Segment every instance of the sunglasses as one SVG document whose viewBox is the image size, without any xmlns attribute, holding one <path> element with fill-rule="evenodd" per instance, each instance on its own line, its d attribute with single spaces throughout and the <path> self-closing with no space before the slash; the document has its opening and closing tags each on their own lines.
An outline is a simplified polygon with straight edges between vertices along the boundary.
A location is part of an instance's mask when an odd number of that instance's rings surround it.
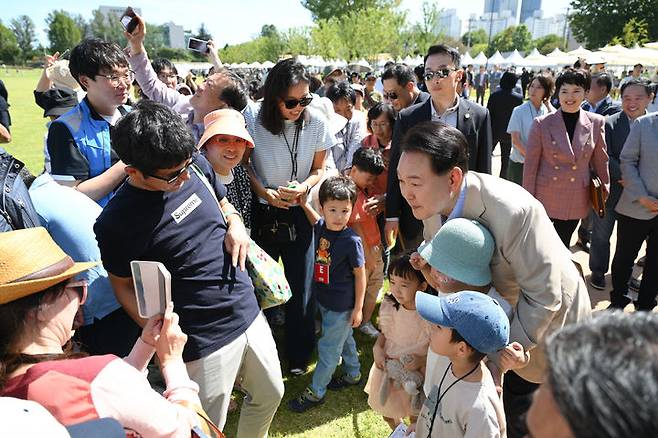
<svg viewBox="0 0 658 438">
<path fill-rule="evenodd" d="M 168 177 L 163 177 L 153 174 L 149 174 L 148 176 L 152 177 L 159 180 L 166 182 L 168 184 L 172 184 L 176 182 L 184 173 L 188 171 L 189 167 L 194 164 L 198 157 L 198 152 L 194 152 L 192 156 L 189 160 L 187 164 L 177 171 Z"/>
<path fill-rule="evenodd" d="M 425 81 L 430 81 L 434 79 L 442 79 L 450 75 L 450 73 L 456 70 L 453 68 L 445 68 L 433 72 L 429 70 L 425 72 L 424 77 Z"/>
<path fill-rule="evenodd" d="M 398 94 L 395 92 L 384 92 L 383 97 L 389 100 L 393 100 L 398 99 Z"/>
<path fill-rule="evenodd" d="M 308 97 L 304 97 L 300 99 L 284 99 L 283 102 L 284 104 L 287 109 L 293 109 L 297 107 L 299 105 L 303 107 L 307 106 L 312 102 L 313 98 L 314 97 L 310 96 Z"/>
</svg>

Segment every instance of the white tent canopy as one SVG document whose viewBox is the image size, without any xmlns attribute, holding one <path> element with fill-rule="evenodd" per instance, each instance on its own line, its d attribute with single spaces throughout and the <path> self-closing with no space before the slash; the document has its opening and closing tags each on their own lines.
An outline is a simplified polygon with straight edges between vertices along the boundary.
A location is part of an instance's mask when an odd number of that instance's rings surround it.
<svg viewBox="0 0 658 438">
<path fill-rule="evenodd" d="M 504 63 L 505 61 L 504 57 L 501 54 L 498 50 L 494 53 L 494 55 L 488 59 L 488 63 L 494 65 L 499 65 Z"/>
<path fill-rule="evenodd" d="M 464 66 L 466 66 L 470 64 L 474 64 L 474 61 L 469 52 L 466 52 L 461 58 L 461 64 Z"/>
<path fill-rule="evenodd" d="M 524 57 L 521 55 L 517 49 L 516 49 L 505 59 L 504 64 L 512 66 L 522 66 L 524 61 Z"/>
<path fill-rule="evenodd" d="M 275 65 L 274 63 L 268 60 L 269 61 L 265 61 L 262 65 L 263 68 L 269 69 L 274 67 Z"/>
<path fill-rule="evenodd" d="M 586 58 L 590 55 L 592 55 L 592 51 L 586 49 L 581 46 L 580 45 L 577 49 L 567 52 L 567 54 L 576 57 L 582 58 Z"/>
<path fill-rule="evenodd" d="M 488 60 L 485 54 L 481 51 L 473 60 L 473 63 L 477 65 L 486 65 Z"/>
<path fill-rule="evenodd" d="M 572 64 L 578 58 L 568 54 L 562 51 L 558 48 L 555 48 L 552 52 L 545 56 L 550 59 L 551 65 Z"/>
<path fill-rule="evenodd" d="M 553 63 L 546 55 L 542 55 L 535 47 L 530 54 L 524 58 L 521 65 L 529 67 L 541 67 L 553 65 Z"/>
</svg>

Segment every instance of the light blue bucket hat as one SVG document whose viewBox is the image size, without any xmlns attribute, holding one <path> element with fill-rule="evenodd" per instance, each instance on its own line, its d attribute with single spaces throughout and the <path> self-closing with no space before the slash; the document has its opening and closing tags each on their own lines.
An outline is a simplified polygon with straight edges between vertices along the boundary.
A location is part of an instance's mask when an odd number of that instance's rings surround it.
<svg viewBox="0 0 658 438">
<path fill-rule="evenodd" d="M 490 232 L 477 221 L 461 218 L 456 218 L 446 222 L 429 244 L 420 250 L 420 254 L 433 268 L 450 277 L 467 285 L 484 286 L 491 283 L 490 261 L 493 255 L 495 244 L 494 239 Z"/>
</svg>

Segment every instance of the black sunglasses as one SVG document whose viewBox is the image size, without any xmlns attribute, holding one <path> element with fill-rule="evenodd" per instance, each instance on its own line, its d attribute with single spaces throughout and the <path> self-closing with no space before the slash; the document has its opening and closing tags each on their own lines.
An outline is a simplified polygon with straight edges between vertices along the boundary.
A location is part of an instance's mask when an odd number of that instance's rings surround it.
<svg viewBox="0 0 658 438">
<path fill-rule="evenodd" d="M 399 99 L 398 98 L 398 94 L 395 92 L 384 92 L 384 98 L 391 100 Z"/>
<path fill-rule="evenodd" d="M 194 164 L 198 157 L 198 152 L 194 152 L 190 158 L 187 164 L 185 165 L 179 170 L 168 177 L 163 177 L 153 174 L 149 174 L 148 176 L 152 177 L 159 180 L 164 181 L 168 184 L 172 184 L 178 180 L 189 168 L 191 166 Z"/>
<path fill-rule="evenodd" d="M 450 75 L 450 73 L 456 70 L 453 68 L 445 68 L 433 72 L 429 70 L 425 72 L 424 77 L 425 81 L 430 81 L 434 79 L 442 79 Z"/>
<path fill-rule="evenodd" d="M 307 106 L 312 102 L 313 98 L 314 97 L 304 97 L 300 99 L 287 99 L 283 100 L 284 104 L 287 109 L 291 109 L 296 108 L 299 104 L 303 107 Z"/>
</svg>

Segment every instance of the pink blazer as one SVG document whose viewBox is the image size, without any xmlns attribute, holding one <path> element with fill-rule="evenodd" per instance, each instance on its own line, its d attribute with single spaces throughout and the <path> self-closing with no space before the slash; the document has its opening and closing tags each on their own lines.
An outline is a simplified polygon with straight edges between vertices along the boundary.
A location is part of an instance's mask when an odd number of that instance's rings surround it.
<svg viewBox="0 0 658 438">
<path fill-rule="evenodd" d="M 590 168 L 596 173 L 607 187 L 609 183 L 608 158 L 604 134 L 605 120 L 603 116 L 582 110 L 575 129 L 573 144 L 569 140 L 561 110 L 535 119 L 530 131 L 526 153 L 523 176 L 523 187 L 543 204 L 549 217 L 554 219 L 569 220 L 585 218 L 590 210 L 589 184 L 590 180 Z"/>
</svg>

